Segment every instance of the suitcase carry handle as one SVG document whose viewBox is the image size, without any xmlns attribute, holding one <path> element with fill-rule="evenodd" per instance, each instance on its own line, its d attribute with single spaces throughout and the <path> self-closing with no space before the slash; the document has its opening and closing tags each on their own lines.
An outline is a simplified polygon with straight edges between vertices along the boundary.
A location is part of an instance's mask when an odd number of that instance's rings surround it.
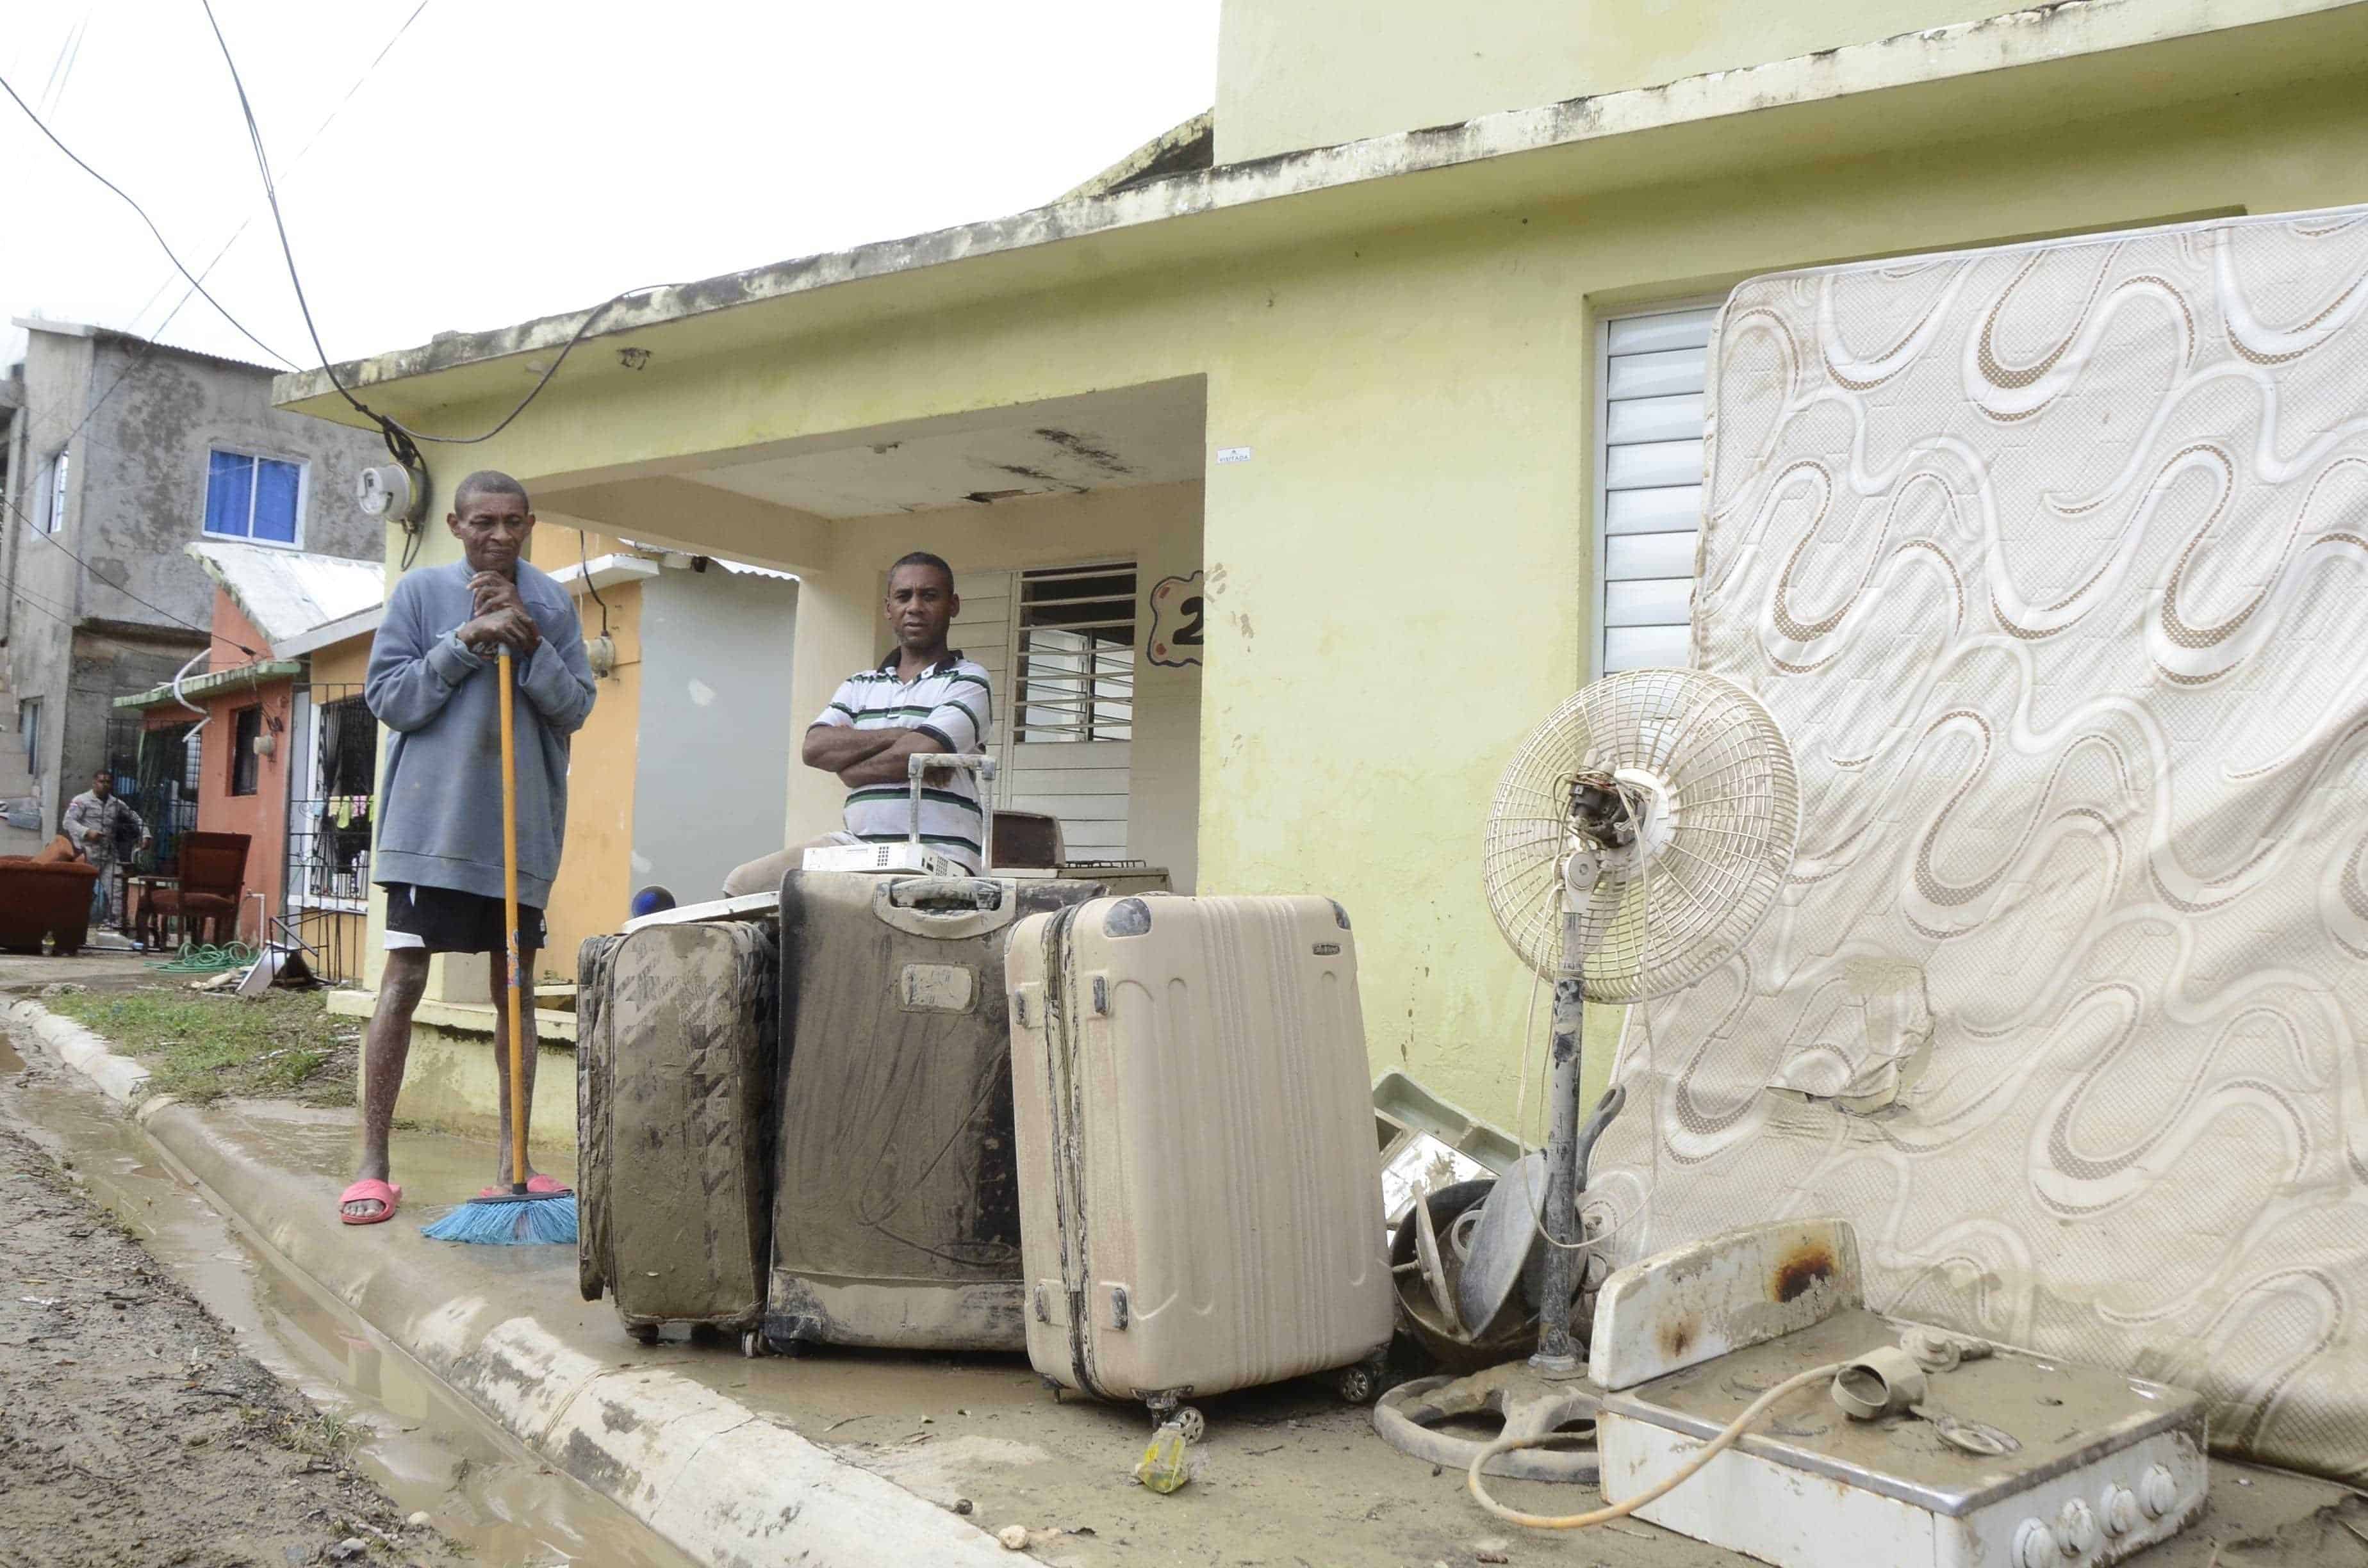
<svg viewBox="0 0 2368 1568">
<path fill-rule="evenodd" d="M 991 785 L 997 770 L 995 758 L 980 754 L 916 753 L 908 757 L 909 823 L 907 842 L 917 846 L 921 841 L 920 822 L 924 777 L 929 772 L 970 772 L 977 778 L 982 822 L 980 867 L 992 868 L 994 817 Z"/>
<path fill-rule="evenodd" d="M 1002 883 L 985 879 L 918 877 L 896 881 L 889 889 L 889 901 L 894 907 L 922 911 L 991 911 L 1000 907 L 1004 898 Z"/>
<path fill-rule="evenodd" d="M 882 881 L 874 886 L 872 909 L 876 919 L 905 934 L 942 941 L 962 940 L 996 931 L 1013 921 L 1018 899 L 1008 896 L 1003 883 L 985 879 L 915 877 Z"/>
</svg>

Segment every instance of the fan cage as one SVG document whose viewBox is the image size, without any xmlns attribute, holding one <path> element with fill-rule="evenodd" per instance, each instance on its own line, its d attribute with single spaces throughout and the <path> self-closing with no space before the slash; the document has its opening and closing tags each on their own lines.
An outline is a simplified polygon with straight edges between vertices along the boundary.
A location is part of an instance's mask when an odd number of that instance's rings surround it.
<svg viewBox="0 0 2368 1568">
<path fill-rule="evenodd" d="M 1690 986 L 1729 960 L 1772 908 L 1790 869 L 1798 828 L 1798 784 L 1789 747 L 1773 716 L 1746 689 L 1725 678 L 1689 669 L 1640 669 L 1617 673 L 1577 692 L 1530 734 L 1499 781 L 1488 820 L 1484 852 L 1484 887 L 1493 915 L 1512 948 L 1542 976 L 1559 973 L 1563 953 L 1562 861 L 1566 851 L 1569 780 L 1582 770 L 1642 770 L 1659 780 L 1669 795 L 1674 826 L 1666 844 L 1634 870 L 1610 866 L 1577 913 L 1585 990 L 1589 998 L 1616 1004 L 1645 1000 Z"/>
</svg>

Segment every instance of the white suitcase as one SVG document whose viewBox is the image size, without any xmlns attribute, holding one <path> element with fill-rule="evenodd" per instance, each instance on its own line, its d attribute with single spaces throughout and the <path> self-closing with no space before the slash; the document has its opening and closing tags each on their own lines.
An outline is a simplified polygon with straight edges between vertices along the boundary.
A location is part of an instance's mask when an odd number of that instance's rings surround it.
<svg viewBox="0 0 2368 1568">
<path fill-rule="evenodd" d="M 1058 1384 L 1112 1400 L 1143 1400 L 1161 1417 L 1181 1399 L 1338 1369 L 1343 1397 L 1371 1399 L 1393 1327 L 1393 1304 L 1353 946 L 1347 915 L 1324 897 L 1100 898 L 1016 926 L 1008 949 L 1028 1351 L 1034 1369 Z"/>
</svg>

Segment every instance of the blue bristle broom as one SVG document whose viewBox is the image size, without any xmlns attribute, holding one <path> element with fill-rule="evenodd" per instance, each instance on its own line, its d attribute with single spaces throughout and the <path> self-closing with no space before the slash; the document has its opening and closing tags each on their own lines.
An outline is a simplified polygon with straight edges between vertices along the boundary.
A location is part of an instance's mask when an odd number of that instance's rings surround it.
<svg viewBox="0 0 2368 1568">
<path fill-rule="evenodd" d="M 428 1239 L 482 1244 L 575 1244 L 578 1239 L 578 1207 L 573 1191 L 531 1195 L 527 1188 L 526 1108 L 523 1066 L 524 1035 L 518 903 L 513 671 L 510 649 L 505 644 L 498 649 L 499 720 L 503 778 L 505 878 L 504 907 L 507 960 L 507 1007 L 511 1138 L 510 1191 L 471 1199 L 422 1230 Z"/>
</svg>

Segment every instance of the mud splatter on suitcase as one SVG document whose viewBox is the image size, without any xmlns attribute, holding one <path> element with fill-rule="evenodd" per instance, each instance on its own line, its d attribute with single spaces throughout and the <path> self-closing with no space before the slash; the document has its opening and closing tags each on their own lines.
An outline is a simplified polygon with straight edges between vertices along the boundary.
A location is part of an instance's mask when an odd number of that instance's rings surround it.
<svg viewBox="0 0 2368 1568">
<path fill-rule="evenodd" d="M 1162 1416 L 1184 1398 L 1332 1370 L 1342 1396 L 1360 1403 L 1375 1395 L 1394 1312 L 1352 937 L 1345 912 L 1324 897 L 1123 897 L 1030 920 L 1010 937 L 1008 960 L 1030 1364 L 1057 1383 L 1112 1400 L 1141 1400 Z"/>
<path fill-rule="evenodd" d="M 763 1311 L 769 1245 L 779 966 L 776 938 L 763 924 L 734 922 L 660 926 L 587 940 L 579 955 L 579 1282 L 586 1300 L 609 1293 L 630 1332 L 647 1342 L 667 1323 L 685 1323 L 738 1331 L 752 1353 Z"/>
<path fill-rule="evenodd" d="M 1099 895 L 1099 883 L 797 871 L 785 880 L 780 904 L 791 1053 L 786 1075 L 767 1336 L 780 1345 L 827 1343 L 905 1348 L 1019 1350 L 1023 1345 L 1019 1203 L 1003 948 L 1017 919 Z"/>
</svg>

